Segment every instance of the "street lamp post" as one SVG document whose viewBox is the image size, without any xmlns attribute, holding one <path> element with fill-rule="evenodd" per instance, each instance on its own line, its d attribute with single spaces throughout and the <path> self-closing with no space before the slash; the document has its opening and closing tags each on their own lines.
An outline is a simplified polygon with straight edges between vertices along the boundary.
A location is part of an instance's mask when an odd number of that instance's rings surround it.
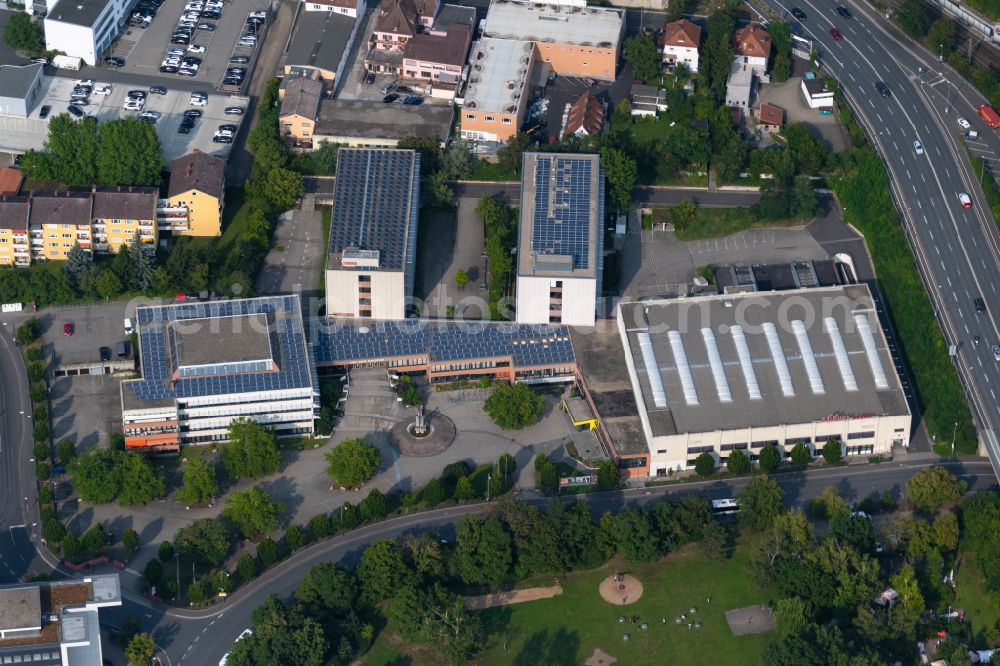
<svg viewBox="0 0 1000 666">
<path fill-rule="evenodd" d="M 943 44 L 939 44 L 939 62 L 943 61 Z"/>
<path fill-rule="evenodd" d="M 951 446 L 951 451 L 952 455 L 954 457 L 957 432 L 957 422 L 955 422 L 953 432 L 953 438 Z"/>
</svg>

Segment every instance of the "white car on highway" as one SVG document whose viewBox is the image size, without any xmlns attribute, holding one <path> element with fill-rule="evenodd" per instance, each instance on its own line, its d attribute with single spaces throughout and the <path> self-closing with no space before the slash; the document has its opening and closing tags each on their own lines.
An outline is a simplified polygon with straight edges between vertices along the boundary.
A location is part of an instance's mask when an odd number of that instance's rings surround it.
<svg viewBox="0 0 1000 666">
<path fill-rule="evenodd" d="M 921 142 L 917 140 L 913 142 L 913 146 L 915 151 L 918 156 L 924 154 L 924 149 Z"/>
<path fill-rule="evenodd" d="M 960 126 L 964 129 L 970 129 L 971 125 L 968 120 L 967 120 L 963 117 L 959 117 L 957 121 Z"/>
</svg>

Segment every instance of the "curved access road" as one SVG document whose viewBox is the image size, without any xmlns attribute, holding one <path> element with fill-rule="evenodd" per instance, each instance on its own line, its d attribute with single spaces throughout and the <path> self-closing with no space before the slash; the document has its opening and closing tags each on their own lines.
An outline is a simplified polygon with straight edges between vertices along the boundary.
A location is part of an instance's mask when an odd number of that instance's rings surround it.
<svg viewBox="0 0 1000 666">
<path fill-rule="evenodd" d="M 434 531 L 449 539 L 453 537 L 455 524 L 464 516 L 480 514 L 490 509 L 488 504 L 478 503 L 407 515 L 364 527 L 308 547 L 266 572 L 253 582 L 237 591 L 228 601 L 203 610 L 180 610 L 152 604 L 145 599 L 129 596 L 122 608 L 102 610 L 102 618 L 115 627 L 129 613 L 139 617 L 144 631 L 150 632 L 164 651 L 171 666 L 217 664 L 241 631 L 250 625 L 251 612 L 271 594 L 290 595 L 310 566 L 322 562 L 333 561 L 353 565 L 367 545 L 376 540 L 393 538 L 406 534 Z M 989 462 L 982 457 L 942 462 L 932 455 L 920 460 L 820 469 L 779 474 L 774 477 L 782 487 L 788 506 L 800 508 L 831 484 L 849 501 L 857 501 L 871 493 L 886 490 L 901 494 L 907 480 L 918 470 L 934 464 L 944 464 L 954 473 L 967 480 L 974 491 L 994 486 L 996 480 Z M 714 498 L 733 497 L 746 485 L 747 478 L 730 480 L 713 480 L 610 493 L 596 493 L 575 498 L 589 503 L 596 516 L 606 511 L 616 512 L 627 506 L 644 505 L 663 497 L 673 497 L 696 493 Z M 535 497 L 524 498 L 541 507 L 547 500 Z"/>
<path fill-rule="evenodd" d="M 960 140 L 959 116 L 965 118 L 982 134 L 995 133 L 979 120 L 976 110 L 962 94 L 952 95 L 946 75 L 954 75 L 935 56 L 901 36 L 867 3 L 844 0 L 764 0 L 772 9 L 789 18 L 796 34 L 812 40 L 823 66 L 839 82 L 846 97 L 888 168 L 893 198 L 902 215 L 907 236 L 948 345 L 957 346 L 956 364 L 988 456 L 1000 474 L 1000 448 L 997 437 L 1000 426 L 1000 358 L 994 358 L 993 345 L 1000 344 L 1000 237 L 980 185 L 979 174 L 972 171 Z M 789 15 L 793 5 L 806 12 L 805 20 L 792 19 Z M 850 8 L 852 18 L 842 18 L 835 10 L 840 3 Z M 958 194 L 966 193 L 972 198 L 972 208 L 962 208 Z M 879 82 L 888 86 L 889 96 L 882 96 L 877 89 Z M 986 312 L 976 311 L 976 298 L 984 299 Z M 835 27 L 843 37 L 837 40 L 830 31 Z"/>
</svg>

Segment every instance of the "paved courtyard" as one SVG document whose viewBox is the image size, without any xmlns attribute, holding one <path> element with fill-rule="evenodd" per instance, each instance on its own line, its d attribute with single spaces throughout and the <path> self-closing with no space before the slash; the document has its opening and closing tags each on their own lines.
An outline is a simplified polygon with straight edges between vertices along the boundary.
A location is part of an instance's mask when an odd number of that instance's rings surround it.
<svg viewBox="0 0 1000 666">
<path fill-rule="evenodd" d="M 323 212 L 315 208 L 315 196 L 306 195 L 300 208 L 282 213 L 275 231 L 274 241 L 256 281 L 255 290 L 259 295 L 289 293 L 319 294 L 322 290 L 324 266 L 326 255 L 324 245 Z"/>
<path fill-rule="evenodd" d="M 477 198 L 460 198 L 457 213 L 431 213 L 426 220 L 426 229 L 421 229 L 421 241 L 418 245 L 419 258 L 417 263 L 419 272 L 417 296 L 425 300 L 422 311 L 424 316 L 445 318 L 448 314 L 448 306 L 455 306 L 455 314 L 468 318 L 479 318 L 483 316 L 485 291 L 486 259 L 484 255 L 484 234 L 483 223 L 475 213 Z M 462 289 L 457 288 L 455 277 L 459 270 L 466 270 L 470 282 Z"/>
</svg>

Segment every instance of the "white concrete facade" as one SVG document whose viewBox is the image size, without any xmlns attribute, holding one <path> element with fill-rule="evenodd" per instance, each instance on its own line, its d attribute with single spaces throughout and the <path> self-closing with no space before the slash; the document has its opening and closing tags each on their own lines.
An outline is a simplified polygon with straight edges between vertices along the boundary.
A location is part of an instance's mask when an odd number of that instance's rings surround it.
<svg viewBox="0 0 1000 666">
<path fill-rule="evenodd" d="M 573 278 L 517 276 L 517 322 L 528 324 L 549 324 L 552 318 L 561 314 L 560 324 L 572 326 L 594 326 L 595 316 L 597 287 L 595 278 Z"/>
<path fill-rule="evenodd" d="M 406 301 L 405 277 L 403 271 L 365 271 L 328 269 L 326 276 L 326 311 L 328 317 L 364 317 L 368 318 L 398 320 L 405 318 Z M 370 312 L 362 312 L 363 305 L 370 305 Z"/>
<path fill-rule="evenodd" d="M 686 65 L 689 70 L 692 74 L 698 72 L 699 62 L 699 52 L 697 47 L 671 45 L 666 43 L 663 47 L 663 61 L 666 63 L 670 62 Z"/>
<path fill-rule="evenodd" d="M 44 31 L 47 50 L 60 51 L 68 56 L 81 58 L 86 64 L 94 66 L 118 35 L 122 25 L 127 25 L 127 14 L 134 3 L 127 0 L 59 0 L 44 19 Z"/>
</svg>

